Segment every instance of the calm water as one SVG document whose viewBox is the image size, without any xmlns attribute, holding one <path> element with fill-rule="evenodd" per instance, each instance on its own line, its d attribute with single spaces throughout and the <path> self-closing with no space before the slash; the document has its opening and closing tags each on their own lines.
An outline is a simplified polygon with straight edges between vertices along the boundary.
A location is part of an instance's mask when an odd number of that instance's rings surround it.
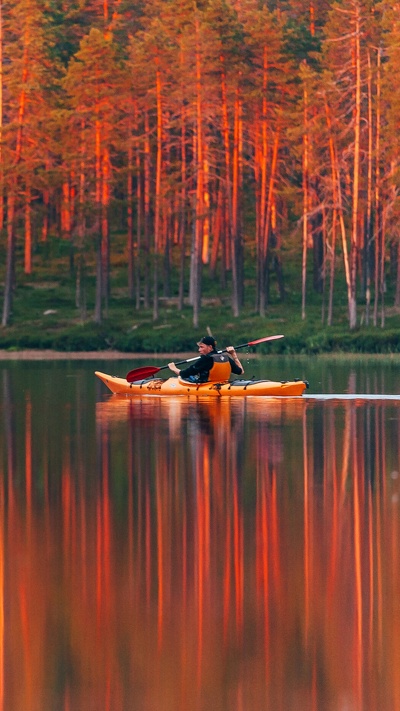
<svg viewBox="0 0 400 711">
<path fill-rule="evenodd" d="M 306 377 L 311 384 L 306 398 L 192 401 L 146 397 L 138 401 L 111 396 L 93 374 L 95 369 L 121 375 L 142 362 L 0 362 L 0 711 L 400 711 L 400 460 L 400 359 L 332 361 L 307 358 L 246 363 L 246 374 L 281 379 Z"/>
</svg>

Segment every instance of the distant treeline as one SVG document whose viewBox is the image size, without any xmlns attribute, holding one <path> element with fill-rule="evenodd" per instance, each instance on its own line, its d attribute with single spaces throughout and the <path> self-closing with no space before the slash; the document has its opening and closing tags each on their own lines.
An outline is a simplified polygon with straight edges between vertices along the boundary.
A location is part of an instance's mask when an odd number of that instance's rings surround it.
<svg viewBox="0 0 400 711">
<path fill-rule="evenodd" d="M 159 317 L 159 294 L 169 295 L 173 273 L 178 309 L 189 295 L 196 327 L 201 307 L 203 265 L 220 276 L 222 288 L 231 292 L 233 316 L 239 316 L 246 299 L 244 268 L 250 259 L 256 266 L 255 311 L 263 317 L 268 308 L 269 284 L 273 273 L 282 300 L 285 296 L 285 263 L 296 255 L 301 268 L 303 320 L 306 316 L 307 275 L 313 273 L 313 289 L 327 294 L 326 324 L 333 321 L 336 270 L 345 275 L 350 329 L 357 325 L 357 307 L 363 304 L 363 323 L 384 326 L 384 295 L 390 284 L 396 305 L 400 305 L 400 261 L 399 238 L 400 4 L 370 0 L 290 0 L 286 1 L 181 0 L 138 2 L 127 0 L 0 0 L 1 53 L 0 98 L 0 226 L 5 258 L 2 326 L 8 326 L 17 281 L 15 260 L 17 240 L 24 244 L 24 272 L 30 275 L 35 245 L 57 237 L 70 241 L 73 258 L 77 309 L 84 298 L 88 264 L 96 264 L 95 322 L 100 324 L 110 297 L 110 266 L 114 234 L 126 234 L 126 276 L 130 299 L 137 308 L 152 308 L 154 319 Z"/>
</svg>

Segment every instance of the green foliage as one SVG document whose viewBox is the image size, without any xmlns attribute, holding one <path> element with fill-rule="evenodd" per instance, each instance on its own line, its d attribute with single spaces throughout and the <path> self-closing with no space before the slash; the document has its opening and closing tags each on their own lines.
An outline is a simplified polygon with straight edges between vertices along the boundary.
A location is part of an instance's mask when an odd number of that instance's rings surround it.
<svg viewBox="0 0 400 711">
<path fill-rule="evenodd" d="M 284 34 L 284 51 L 287 56 L 299 64 L 305 60 L 315 70 L 319 69 L 320 63 L 321 42 L 319 38 L 312 35 L 308 26 L 303 23 L 300 23 L 294 20 L 289 20 L 285 27 Z"/>
<path fill-rule="evenodd" d="M 0 330 L 0 348 L 9 350 L 30 349 L 52 349 L 64 352 L 97 351 L 115 350 L 125 353 L 196 353 L 196 342 L 211 330 L 221 349 L 227 345 L 238 345 L 269 335 L 284 334 L 283 339 L 263 344 L 251 350 L 260 353 L 289 355 L 293 354 L 352 353 L 400 353 L 400 341 L 395 323 L 397 315 L 388 318 L 388 328 L 361 327 L 349 333 L 345 316 L 331 328 L 322 326 L 319 319 L 320 309 L 317 298 L 309 306 L 309 318 L 302 322 L 300 316 L 300 301 L 298 296 L 291 297 L 290 304 L 275 303 L 269 307 L 267 318 L 261 318 L 247 306 L 238 319 L 232 319 L 229 300 L 226 296 L 206 299 L 201 314 L 201 323 L 198 329 L 193 328 L 191 307 L 187 304 L 182 312 L 177 311 L 173 299 L 161 299 L 160 319 L 153 322 L 151 310 L 136 310 L 126 296 L 126 290 L 119 289 L 119 295 L 113 298 L 109 314 L 100 327 L 89 317 L 82 321 L 71 304 L 72 293 L 66 286 L 59 289 L 45 288 L 42 283 L 38 289 L 29 284 L 20 289 L 13 316 L 13 324 Z"/>
<path fill-rule="evenodd" d="M 145 309 L 142 302 L 138 310 L 128 294 L 124 235 L 113 235 L 110 296 L 103 323 L 100 327 L 93 322 L 95 287 L 95 263 L 87 262 L 84 288 L 86 296 L 85 310 L 75 306 L 75 266 L 71 266 L 71 245 L 67 240 L 50 239 L 48 243 L 39 243 L 35 254 L 33 274 L 29 275 L 23 273 L 20 251 L 17 252 L 17 279 L 19 286 L 15 293 L 11 323 L 0 331 L 0 349 L 52 349 L 65 352 L 117 350 L 126 353 L 196 353 L 196 342 L 210 330 L 221 348 L 231 344 L 236 345 L 269 335 L 284 334 L 283 340 L 262 344 L 255 349 L 257 353 L 294 354 L 314 354 L 331 352 L 372 353 L 392 353 L 400 351 L 397 326 L 398 309 L 388 307 L 385 328 L 360 326 L 352 332 L 348 331 L 346 291 L 343 277 L 338 273 L 336 282 L 334 322 L 330 328 L 321 323 L 322 296 L 315 293 L 310 286 L 307 296 L 307 318 L 301 320 L 301 289 L 298 283 L 299 257 L 296 252 L 291 253 L 284 270 L 287 287 L 285 301 L 280 300 L 275 274 L 271 274 L 270 294 L 266 317 L 259 316 L 254 309 L 256 276 L 254 258 L 247 258 L 245 268 L 245 303 L 238 318 L 232 316 L 230 290 L 230 272 L 226 276 L 226 286 L 222 286 L 222 273 L 212 274 L 206 266 L 203 270 L 203 295 L 199 327 L 193 328 L 193 310 L 188 302 L 187 283 L 183 310 L 178 310 L 178 266 L 172 261 L 170 296 L 160 296 L 160 317 L 154 322 L 152 307 Z M 387 292 L 386 303 L 393 300 L 393 292 Z M 359 324 L 364 310 L 359 306 Z M 161 287 L 164 279 L 160 273 Z"/>
</svg>

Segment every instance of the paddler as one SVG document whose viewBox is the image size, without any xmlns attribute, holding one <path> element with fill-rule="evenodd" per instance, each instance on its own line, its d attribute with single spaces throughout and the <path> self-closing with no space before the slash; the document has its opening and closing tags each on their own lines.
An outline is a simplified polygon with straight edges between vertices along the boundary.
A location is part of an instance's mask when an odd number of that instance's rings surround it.
<svg viewBox="0 0 400 711">
<path fill-rule="evenodd" d="M 204 336 L 197 344 L 200 355 L 199 359 L 186 368 L 181 370 L 176 366 L 174 362 L 170 362 L 168 366 L 175 374 L 188 381 L 201 383 L 208 382 L 220 382 L 229 380 L 231 373 L 238 375 L 244 374 L 244 369 L 238 358 L 237 354 L 233 346 L 228 346 L 223 353 L 219 353 L 216 349 L 216 340 L 211 336 Z"/>
</svg>

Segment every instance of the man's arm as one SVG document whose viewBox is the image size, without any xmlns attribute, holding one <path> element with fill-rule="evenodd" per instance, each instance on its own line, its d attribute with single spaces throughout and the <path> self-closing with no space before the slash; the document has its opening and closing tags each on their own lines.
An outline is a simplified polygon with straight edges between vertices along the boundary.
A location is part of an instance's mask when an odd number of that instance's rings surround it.
<svg viewBox="0 0 400 711">
<path fill-rule="evenodd" d="M 199 360 L 184 369 L 180 370 L 173 362 L 168 364 L 168 366 L 175 374 L 185 378 L 192 375 L 196 375 L 201 372 L 205 370 L 210 370 L 212 366 L 212 360 L 207 356 L 199 356 Z"/>
<path fill-rule="evenodd" d="M 234 347 L 230 346 L 226 348 L 230 362 L 231 368 L 233 373 L 239 375 L 244 373 L 244 369 L 238 357 Z"/>
</svg>

